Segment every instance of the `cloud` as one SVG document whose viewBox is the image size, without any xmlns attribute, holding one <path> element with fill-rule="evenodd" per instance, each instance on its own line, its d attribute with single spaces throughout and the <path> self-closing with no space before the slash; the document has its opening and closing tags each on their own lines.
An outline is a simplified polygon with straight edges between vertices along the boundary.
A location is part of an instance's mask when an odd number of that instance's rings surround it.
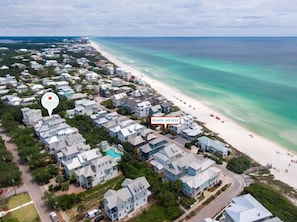
<svg viewBox="0 0 297 222">
<path fill-rule="evenodd" d="M 104 0 L 30 0 L 26 1 L 16 0 L 0 0 L 1 11 L 0 18 L 0 35 L 4 36 L 15 35 L 83 35 L 106 36 L 160 36 L 177 35 L 186 36 L 231 35 L 235 36 L 242 35 L 280 35 L 280 31 L 285 27 L 289 28 L 284 35 L 297 35 L 295 23 L 297 16 L 296 10 L 297 2 L 289 0 L 244 0 L 240 1 L 228 0 L 140 0 Z"/>
</svg>

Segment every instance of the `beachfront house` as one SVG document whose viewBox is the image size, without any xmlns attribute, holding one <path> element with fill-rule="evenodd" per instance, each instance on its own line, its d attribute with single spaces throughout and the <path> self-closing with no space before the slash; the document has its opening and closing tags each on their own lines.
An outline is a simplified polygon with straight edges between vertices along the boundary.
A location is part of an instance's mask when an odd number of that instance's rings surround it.
<svg viewBox="0 0 297 222">
<path fill-rule="evenodd" d="M 104 209 L 105 213 L 111 221 L 120 220 L 136 212 L 140 208 L 147 204 L 148 197 L 150 193 L 148 189 L 150 185 L 145 177 L 139 177 L 133 180 L 127 178 L 123 181 L 121 189 L 116 191 L 114 190 L 108 190 L 104 195 Z"/>
<path fill-rule="evenodd" d="M 89 165 L 87 165 L 81 168 L 76 170 L 75 173 L 76 180 L 80 187 L 89 188 L 95 186 L 104 182 L 117 176 L 117 164 L 111 156 L 107 155 L 93 160 L 92 160 Z"/>
<path fill-rule="evenodd" d="M 116 67 L 116 75 L 124 79 L 125 80 L 130 80 L 131 76 L 131 71 L 127 69 L 118 67 L 117 69 Z"/>
<path fill-rule="evenodd" d="M 150 162 L 151 166 L 153 169 L 155 171 L 160 174 L 164 172 L 164 166 L 165 164 L 169 164 L 174 161 L 180 158 L 182 158 L 181 157 L 183 153 L 182 149 L 174 144 L 170 144 L 168 145 L 167 145 L 162 149 L 153 155 L 153 159 Z"/>
<path fill-rule="evenodd" d="M 173 104 L 169 102 L 165 102 L 167 103 L 163 103 L 161 104 L 162 112 L 166 114 L 172 112 L 173 108 Z"/>
<path fill-rule="evenodd" d="M 218 183 L 218 180 L 221 170 L 213 165 L 216 163 L 212 160 L 206 158 L 201 161 L 192 153 L 189 153 L 169 163 L 164 165 L 164 172 L 165 180 L 171 181 L 180 180 L 182 181 L 183 187 L 182 189 L 183 193 L 192 198 L 196 198 L 201 195 L 203 191 L 213 186 Z"/>
<path fill-rule="evenodd" d="M 140 157 L 146 160 L 150 159 L 153 155 L 154 154 L 158 152 L 162 149 L 164 148 L 167 143 L 167 140 L 164 139 L 160 137 L 152 140 L 147 144 L 141 147 L 140 148 Z"/>
<path fill-rule="evenodd" d="M 196 139 L 197 136 L 202 134 L 203 132 L 203 127 L 200 126 L 194 123 L 191 126 L 183 130 L 182 131 L 181 136 L 187 140 L 192 141 L 192 140 Z"/>
<path fill-rule="evenodd" d="M 154 115 L 162 112 L 162 108 L 161 105 L 154 105 L 156 106 L 151 106 L 149 110 L 149 115 L 152 116 Z"/>
<path fill-rule="evenodd" d="M 190 126 L 194 123 L 194 119 L 192 115 L 188 114 L 188 115 L 181 116 L 181 120 L 180 124 L 175 125 L 171 125 L 169 128 L 171 132 L 178 134 L 181 134 L 183 130 L 188 129 L 186 128 L 192 127 Z"/>
<path fill-rule="evenodd" d="M 211 139 L 205 136 L 201 136 L 203 137 L 199 137 L 196 144 L 197 144 L 198 148 L 199 146 L 203 151 L 207 151 L 213 153 L 215 153 L 216 152 L 220 154 L 224 157 L 228 156 L 229 152 L 230 152 L 230 148 L 226 147 L 224 143 L 220 142 L 221 141 Z"/>
<path fill-rule="evenodd" d="M 149 110 L 151 106 L 151 103 L 148 101 L 142 101 L 144 102 L 137 103 L 136 107 L 135 108 L 135 114 L 138 119 L 140 118 L 147 117 L 149 114 Z"/>
</svg>

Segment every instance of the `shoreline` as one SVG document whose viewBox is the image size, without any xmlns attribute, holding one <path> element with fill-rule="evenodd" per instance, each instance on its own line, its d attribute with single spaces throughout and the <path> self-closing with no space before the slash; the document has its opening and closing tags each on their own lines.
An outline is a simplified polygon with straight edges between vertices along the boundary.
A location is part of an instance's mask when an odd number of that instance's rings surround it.
<svg viewBox="0 0 297 222">
<path fill-rule="evenodd" d="M 133 75 L 144 80 L 148 85 L 170 101 L 171 101 L 183 111 L 192 115 L 197 118 L 198 121 L 203 122 L 206 127 L 223 139 L 237 150 L 247 155 L 261 165 L 272 164 L 272 169 L 269 171 L 274 175 L 276 179 L 280 180 L 297 189 L 297 177 L 295 176 L 297 168 L 297 154 L 289 149 L 269 139 L 255 133 L 250 130 L 245 128 L 222 114 L 208 107 L 204 103 L 189 96 L 171 86 L 152 78 L 119 60 L 116 56 L 105 51 L 98 44 L 91 40 L 90 45 L 94 48 L 107 59 L 120 67 L 126 68 L 131 70 Z M 211 118 L 210 113 L 215 116 Z M 215 118 L 219 116 L 219 120 Z M 296 162 L 292 162 L 293 159 Z"/>
</svg>

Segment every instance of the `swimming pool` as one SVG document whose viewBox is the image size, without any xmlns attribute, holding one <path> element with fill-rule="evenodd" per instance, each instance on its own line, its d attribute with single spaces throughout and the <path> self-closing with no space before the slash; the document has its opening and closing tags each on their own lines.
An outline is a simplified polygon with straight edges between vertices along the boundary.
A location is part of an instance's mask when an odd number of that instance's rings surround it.
<svg viewBox="0 0 297 222">
<path fill-rule="evenodd" d="M 115 148 L 111 148 L 113 147 L 109 148 L 106 152 L 106 154 L 110 156 L 115 160 L 120 160 L 123 154 L 123 153 L 119 151 Z"/>
</svg>

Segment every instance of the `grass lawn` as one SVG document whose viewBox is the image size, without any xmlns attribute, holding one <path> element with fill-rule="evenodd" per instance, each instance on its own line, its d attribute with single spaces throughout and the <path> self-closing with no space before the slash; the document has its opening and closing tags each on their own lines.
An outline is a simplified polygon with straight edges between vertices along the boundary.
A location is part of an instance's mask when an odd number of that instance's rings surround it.
<svg viewBox="0 0 297 222">
<path fill-rule="evenodd" d="M 115 189 L 119 187 L 119 185 L 123 182 L 124 178 L 125 177 L 121 175 L 108 181 L 103 184 L 89 189 L 82 193 L 81 193 L 83 197 L 82 196 L 83 201 L 81 203 L 77 203 L 72 209 L 66 211 L 66 212 L 70 219 L 70 221 L 77 221 L 76 217 L 79 213 L 77 209 L 77 206 L 81 204 L 85 207 L 85 212 L 94 208 L 98 208 L 98 206 L 104 195 L 107 190 L 111 189 Z M 101 208 L 104 206 L 100 206 Z"/>
<path fill-rule="evenodd" d="M 8 203 L 8 205 L 7 205 L 9 209 L 12 209 L 20 205 L 28 202 L 31 201 L 29 194 L 28 194 L 24 193 L 26 194 L 21 194 L 14 196 L 10 197 Z"/>
<path fill-rule="evenodd" d="M 14 211 L 13 211 L 5 216 L 4 219 L 5 219 L 4 221 L 9 218 L 17 218 L 19 222 L 23 222 L 27 221 L 34 222 L 40 221 L 38 215 L 38 214 L 33 204 L 31 204 Z"/>
<path fill-rule="evenodd" d="M 164 211 L 164 208 L 158 205 L 155 204 L 150 207 L 150 208 L 146 210 L 140 215 L 129 221 L 132 222 L 144 222 L 142 221 L 151 222 L 158 222 L 169 221 L 167 216 L 166 215 Z"/>
</svg>

